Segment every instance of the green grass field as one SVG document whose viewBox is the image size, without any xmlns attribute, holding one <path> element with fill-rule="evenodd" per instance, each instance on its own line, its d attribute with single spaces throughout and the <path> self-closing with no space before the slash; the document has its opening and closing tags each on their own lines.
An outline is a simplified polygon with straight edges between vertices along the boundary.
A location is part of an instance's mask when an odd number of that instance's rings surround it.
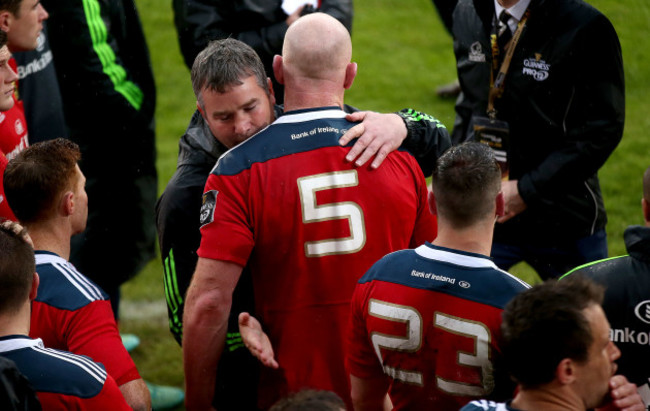
<svg viewBox="0 0 650 411">
<path fill-rule="evenodd" d="M 346 102 L 360 108 L 381 111 L 395 111 L 407 106 L 433 114 L 451 129 L 454 118 L 453 101 L 438 99 L 435 94 L 435 88 L 456 78 L 451 38 L 446 34 L 430 0 L 356 0 L 353 32 L 354 60 L 359 63 L 359 72 L 352 89 L 348 92 Z M 622 234 L 627 225 L 642 223 L 640 207 L 642 173 L 650 163 L 648 139 L 643 136 L 643 130 L 650 130 L 649 76 L 650 54 L 647 38 L 650 33 L 650 6 L 647 0 L 590 0 L 589 2 L 608 16 L 617 30 L 623 49 L 626 80 L 627 105 L 626 126 L 623 140 L 600 173 L 602 187 L 609 217 L 608 231 L 610 256 L 625 253 Z M 151 55 L 158 91 L 157 122 L 157 138 L 159 186 L 161 192 L 175 168 L 179 140 L 195 107 L 188 71 L 182 61 L 174 27 L 170 1 L 152 0 L 137 0 Z M 138 276 L 123 287 L 121 328 L 123 332 L 134 332 L 142 338 L 142 345 L 132 354 L 143 377 L 149 381 L 183 387 L 181 351 L 168 331 L 160 260 L 154 260 Z M 528 282 L 535 282 L 539 279 L 526 265 L 518 265 L 511 271 Z M 583 64 L 583 70 L 597 70 L 602 56 L 595 55 Z"/>
</svg>

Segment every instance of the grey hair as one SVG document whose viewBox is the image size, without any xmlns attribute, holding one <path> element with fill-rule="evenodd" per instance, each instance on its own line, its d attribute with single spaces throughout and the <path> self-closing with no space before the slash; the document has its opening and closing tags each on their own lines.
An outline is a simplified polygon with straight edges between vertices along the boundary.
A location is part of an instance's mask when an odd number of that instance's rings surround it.
<svg viewBox="0 0 650 411">
<path fill-rule="evenodd" d="M 229 38 L 210 42 L 206 48 L 196 57 L 191 70 L 191 80 L 194 93 L 199 104 L 203 108 L 203 102 L 201 94 L 203 90 L 209 89 L 223 94 L 230 87 L 243 84 L 243 80 L 251 75 L 255 76 L 257 84 L 268 94 L 267 77 L 262 63 L 259 57 L 251 47 L 236 39 Z"/>
</svg>

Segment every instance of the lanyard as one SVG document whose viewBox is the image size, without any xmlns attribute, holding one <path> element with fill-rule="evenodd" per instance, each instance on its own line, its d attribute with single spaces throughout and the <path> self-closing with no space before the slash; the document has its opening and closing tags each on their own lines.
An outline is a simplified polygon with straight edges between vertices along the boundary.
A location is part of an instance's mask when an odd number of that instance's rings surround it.
<svg viewBox="0 0 650 411">
<path fill-rule="evenodd" d="M 504 82 L 515 48 L 518 43 L 522 33 L 530 14 L 528 9 L 518 24 L 516 32 L 514 33 L 504 58 L 499 68 L 499 55 L 500 53 L 497 41 L 497 21 L 495 15 L 494 25 L 495 27 L 491 35 L 492 59 L 492 66 L 490 80 L 490 87 L 487 112 L 490 119 L 496 119 L 496 110 L 493 105 L 496 99 L 501 97 L 505 87 Z M 495 80 L 494 73 L 498 71 L 497 75 Z"/>
</svg>

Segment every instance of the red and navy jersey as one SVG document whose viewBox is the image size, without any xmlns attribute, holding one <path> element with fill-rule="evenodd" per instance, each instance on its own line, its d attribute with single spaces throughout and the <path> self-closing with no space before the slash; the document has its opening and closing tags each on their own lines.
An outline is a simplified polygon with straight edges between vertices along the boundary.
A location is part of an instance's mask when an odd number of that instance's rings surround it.
<svg viewBox="0 0 650 411">
<path fill-rule="evenodd" d="M 14 105 L 7 111 L 0 112 L 0 150 L 4 153 L 9 161 L 28 146 L 28 132 L 26 124 L 22 102 L 14 97 Z"/>
<path fill-rule="evenodd" d="M 518 293 L 528 288 L 527 284 L 497 267 L 488 257 L 435 246 L 427 243 L 413 250 L 403 250 L 388 255 L 378 262 L 360 279 L 353 296 L 351 317 L 348 333 L 347 363 L 351 374 L 362 379 L 373 379 L 385 375 L 392 380 L 389 393 L 395 409 L 457 409 L 472 399 L 492 394 L 496 379 L 492 371 L 494 359 L 501 353 L 497 344 L 502 311 L 508 301 Z"/>
<path fill-rule="evenodd" d="M 22 103 L 14 97 L 14 104 L 10 110 L 4 112 L 0 112 L 0 218 L 4 218 L 17 221 L 7 202 L 4 193 L 3 176 L 7 163 L 20 152 L 28 146 L 28 139 L 27 130 Z"/>
<path fill-rule="evenodd" d="M 435 221 L 428 209 L 426 184 L 422 172 L 411 155 L 403 151 L 392 153 L 380 168 L 356 167 L 344 159 L 350 147 L 341 147 L 337 140 L 354 124 L 345 120 L 345 113 L 336 107 L 287 113 L 261 132 L 223 155 L 208 178 L 201 212 L 202 240 L 198 253 L 200 257 L 233 262 L 243 266 L 248 262 L 252 273 L 257 313 L 270 337 L 281 369 L 276 371 L 265 370 L 260 385 L 267 393 L 260 392 L 260 405 L 267 406 L 287 392 L 307 387 L 332 390 L 349 401 L 349 383 L 344 367 L 344 334 L 348 319 L 350 299 L 357 281 L 372 264 L 387 253 L 433 239 L 435 235 Z"/>
<path fill-rule="evenodd" d="M 40 278 L 37 296 L 32 305 L 30 336 L 34 338 L 40 338 L 48 348 L 60 349 L 89 357 L 104 364 L 108 372 L 115 380 L 118 385 L 140 378 L 137 368 L 122 343 L 108 297 L 100 288 L 76 270 L 72 264 L 53 253 L 35 250 L 36 270 Z"/>
<path fill-rule="evenodd" d="M 4 171 L 8 163 L 8 161 L 6 157 L 2 151 L 0 151 L 0 219 L 8 219 L 14 221 L 18 221 L 9 206 L 4 193 Z"/>
<path fill-rule="evenodd" d="M 0 356 L 10 359 L 15 363 L 19 370 L 29 381 L 36 392 L 43 409 L 48 411 L 65 410 L 94 411 L 131 410 L 115 382 L 106 372 L 102 364 L 94 362 L 89 358 L 63 351 L 45 348 L 40 339 L 32 340 L 25 336 L 12 335 L 0 338 Z"/>
</svg>

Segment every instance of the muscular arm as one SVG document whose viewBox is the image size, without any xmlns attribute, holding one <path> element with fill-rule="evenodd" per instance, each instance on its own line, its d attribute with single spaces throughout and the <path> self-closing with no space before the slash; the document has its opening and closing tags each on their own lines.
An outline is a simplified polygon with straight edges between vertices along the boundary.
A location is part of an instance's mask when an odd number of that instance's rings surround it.
<svg viewBox="0 0 650 411">
<path fill-rule="evenodd" d="M 148 411 L 152 409 L 150 394 L 144 381 L 142 378 L 130 381 L 119 386 L 119 389 L 127 403 L 132 407 L 134 411 Z"/>
<path fill-rule="evenodd" d="M 211 408 L 218 362 L 224 347 L 233 291 L 242 271 L 242 267 L 236 264 L 224 261 L 203 258 L 199 258 L 187 295 L 184 317 L 183 354 L 186 394 L 186 409 L 191 410 L 203 410 Z"/>
</svg>

